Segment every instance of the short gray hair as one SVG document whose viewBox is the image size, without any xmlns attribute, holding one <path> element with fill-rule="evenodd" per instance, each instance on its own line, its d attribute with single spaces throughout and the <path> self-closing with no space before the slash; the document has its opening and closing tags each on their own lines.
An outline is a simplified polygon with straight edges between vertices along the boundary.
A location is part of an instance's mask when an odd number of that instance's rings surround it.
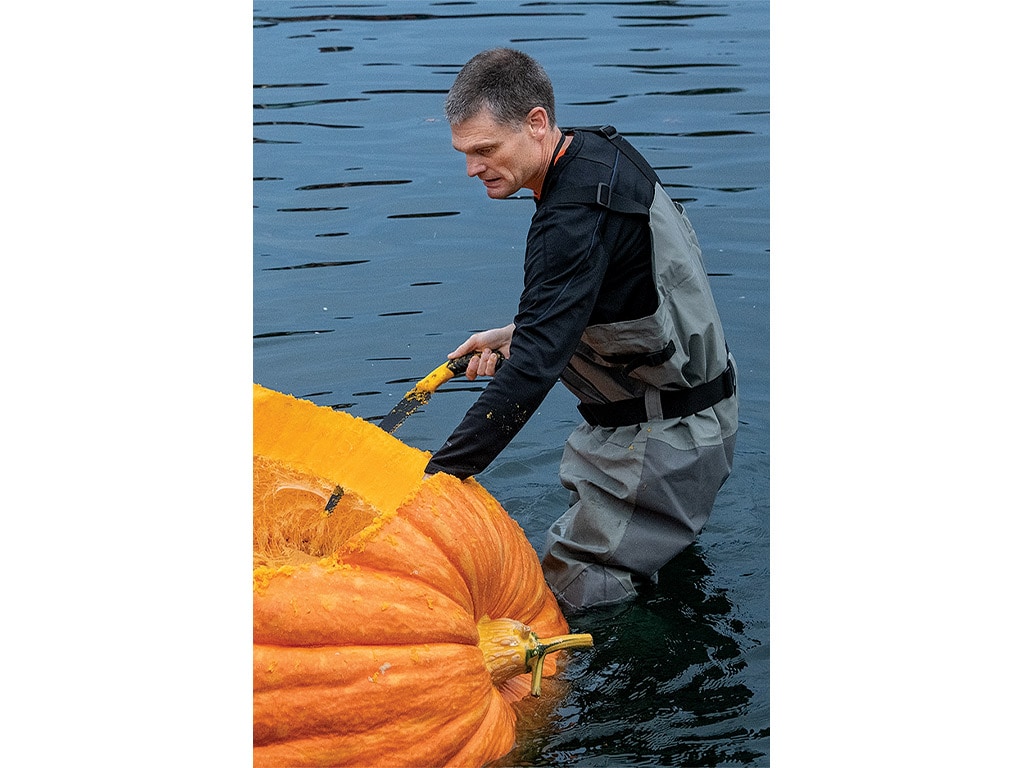
<svg viewBox="0 0 1024 768">
<path fill-rule="evenodd" d="M 457 124 L 473 117 L 483 109 L 488 109 L 498 122 L 518 127 L 533 108 L 540 106 L 546 110 L 550 124 L 556 126 L 553 88 L 547 73 L 533 58 L 518 50 L 507 48 L 494 48 L 477 54 L 461 69 L 445 101 L 445 116 L 449 123 Z"/>
</svg>

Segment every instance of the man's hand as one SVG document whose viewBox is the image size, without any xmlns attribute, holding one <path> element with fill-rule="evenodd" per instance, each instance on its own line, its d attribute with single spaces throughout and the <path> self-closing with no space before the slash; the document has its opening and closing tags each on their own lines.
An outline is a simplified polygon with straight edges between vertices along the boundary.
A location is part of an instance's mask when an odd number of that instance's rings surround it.
<svg viewBox="0 0 1024 768">
<path fill-rule="evenodd" d="M 499 350 L 507 359 L 510 355 L 510 345 L 515 325 L 511 324 L 504 327 L 475 333 L 447 356 L 450 360 L 469 353 L 480 352 L 479 356 L 474 358 L 470 361 L 465 375 L 468 380 L 472 381 L 478 376 L 493 376 L 495 372 L 498 356 L 494 353 Z"/>
</svg>

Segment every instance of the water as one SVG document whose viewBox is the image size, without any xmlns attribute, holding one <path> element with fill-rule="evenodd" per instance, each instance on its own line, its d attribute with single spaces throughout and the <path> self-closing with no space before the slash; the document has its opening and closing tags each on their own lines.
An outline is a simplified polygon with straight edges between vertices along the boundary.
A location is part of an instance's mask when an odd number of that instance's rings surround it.
<svg viewBox="0 0 1024 768">
<path fill-rule="evenodd" d="M 452 150 L 442 101 L 461 64 L 483 48 L 511 44 L 538 58 L 553 80 L 560 126 L 613 124 L 648 157 L 673 197 L 685 205 L 700 239 L 741 382 L 741 425 L 735 467 L 697 544 L 664 569 L 658 587 L 632 604 L 573 617 L 572 629 L 593 633 L 597 648 L 572 654 L 571 663 L 540 699 L 523 703 L 521 742 L 498 766 L 769 765 L 769 252 L 768 2 L 396 2 L 354 3 L 265 2 L 254 5 L 253 378 L 261 384 L 369 419 L 378 419 L 470 332 L 509 323 L 518 300 L 524 239 L 534 207 L 527 192 L 505 201 L 489 201 L 477 180 L 465 177 L 463 157 Z M 480 479 L 539 547 L 548 526 L 565 508 L 567 495 L 556 479 L 563 440 L 578 421 L 574 398 L 557 386 L 524 430 Z M 432 451 L 449 434 L 482 387 L 462 380 L 445 385 L 397 434 L 410 445 Z"/>
</svg>

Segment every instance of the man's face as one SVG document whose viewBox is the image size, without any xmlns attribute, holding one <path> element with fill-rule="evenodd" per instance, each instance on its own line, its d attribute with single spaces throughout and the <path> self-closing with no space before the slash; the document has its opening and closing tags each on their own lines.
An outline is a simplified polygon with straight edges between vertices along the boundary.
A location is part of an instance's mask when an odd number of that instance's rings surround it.
<svg viewBox="0 0 1024 768">
<path fill-rule="evenodd" d="M 453 148 L 466 155 L 467 175 L 480 178 L 489 197 L 495 199 L 507 198 L 526 186 L 538 194 L 546 171 L 547 159 L 543 154 L 537 133 L 530 128 L 527 121 L 517 129 L 496 121 L 486 108 L 473 117 L 451 126 Z"/>
</svg>

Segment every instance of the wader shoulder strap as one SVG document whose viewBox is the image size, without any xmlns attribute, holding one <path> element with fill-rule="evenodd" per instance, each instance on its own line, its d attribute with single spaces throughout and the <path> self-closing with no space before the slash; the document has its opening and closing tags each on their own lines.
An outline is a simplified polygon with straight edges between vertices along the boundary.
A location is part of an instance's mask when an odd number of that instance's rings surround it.
<svg viewBox="0 0 1024 768">
<path fill-rule="evenodd" d="M 612 192 L 608 184 L 602 182 L 595 185 L 572 187 L 564 187 L 550 191 L 543 199 L 544 204 L 573 204 L 596 205 L 618 213 L 641 216 L 649 219 L 649 208 L 639 202 Z"/>
<path fill-rule="evenodd" d="M 586 131 L 598 134 L 612 143 L 621 152 L 627 156 L 648 179 L 652 184 L 661 182 L 651 168 L 648 172 L 648 164 L 645 158 L 620 134 L 614 126 L 608 125 L 564 129 L 568 132 L 577 131 Z"/>
<path fill-rule="evenodd" d="M 649 208 L 642 203 L 612 191 L 608 184 L 602 182 L 594 185 L 564 188 L 550 191 L 543 201 L 547 203 L 596 205 L 618 213 L 641 216 L 649 218 Z M 585 131 L 596 134 L 613 143 L 617 150 L 627 156 L 648 179 L 653 184 L 660 183 L 656 176 L 648 173 L 646 162 L 636 149 L 626 142 L 612 125 L 588 127 L 567 128 L 565 132 Z"/>
<path fill-rule="evenodd" d="M 622 135 L 618 133 L 617 129 L 610 125 L 605 125 L 597 130 L 601 134 L 615 145 L 617 149 L 627 156 L 647 178 L 653 184 L 661 182 L 653 171 L 653 168 L 649 174 L 648 169 L 648 164 L 645 158 L 630 144 L 626 141 Z"/>
</svg>

